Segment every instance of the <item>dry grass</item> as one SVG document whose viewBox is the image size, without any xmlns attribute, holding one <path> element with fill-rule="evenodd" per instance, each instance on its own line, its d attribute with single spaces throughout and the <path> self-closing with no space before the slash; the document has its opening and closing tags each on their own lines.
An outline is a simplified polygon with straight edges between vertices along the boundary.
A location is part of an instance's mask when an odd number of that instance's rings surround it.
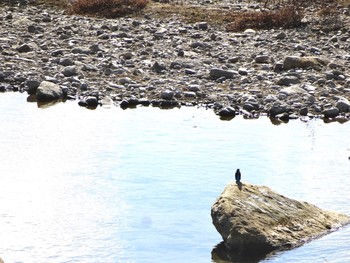
<svg viewBox="0 0 350 263">
<path fill-rule="evenodd" d="M 303 16 L 302 10 L 297 8 L 293 6 L 287 6 L 280 9 L 269 11 L 259 11 L 237 12 L 228 15 L 231 22 L 227 25 L 227 31 L 242 31 L 249 28 L 256 29 L 286 28 L 300 27 Z"/>
<path fill-rule="evenodd" d="M 69 12 L 76 14 L 91 15 L 100 17 L 113 18 L 120 17 L 131 14 L 139 12 L 147 6 L 148 0 L 76 0 L 72 5 Z"/>
<path fill-rule="evenodd" d="M 350 0 L 254 0 L 262 7 L 266 4 L 266 8 L 260 10 L 231 12 L 227 9 L 221 9 L 214 5 L 208 6 L 190 5 L 185 1 L 171 0 L 167 3 L 162 2 L 155 2 L 155 0 L 56 0 L 28 0 L 33 4 L 45 5 L 66 10 L 72 14 L 77 14 L 101 17 L 113 18 L 128 15 L 148 14 L 154 17 L 163 18 L 166 20 L 173 18 L 189 23 L 205 21 L 212 25 L 224 27 L 229 31 L 241 31 L 247 28 L 262 29 L 300 27 L 303 16 L 303 11 L 305 7 L 314 6 L 317 11 L 312 15 L 318 18 L 321 22 L 339 24 L 339 10 L 338 5 L 345 7 L 350 5 Z M 11 4 L 12 0 L 0 0 L 2 4 Z"/>
</svg>

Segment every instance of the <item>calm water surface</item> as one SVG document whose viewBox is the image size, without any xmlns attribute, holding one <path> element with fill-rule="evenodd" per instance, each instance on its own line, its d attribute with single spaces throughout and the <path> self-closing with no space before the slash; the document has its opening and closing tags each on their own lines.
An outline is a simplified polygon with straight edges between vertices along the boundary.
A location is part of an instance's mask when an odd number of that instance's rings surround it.
<svg viewBox="0 0 350 263">
<path fill-rule="evenodd" d="M 236 167 L 241 169 L 243 182 L 268 186 L 281 194 L 313 203 L 322 208 L 350 214 L 350 160 L 349 123 L 324 124 L 321 120 L 311 122 L 291 121 L 287 124 L 274 125 L 266 118 L 247 120 L 237 117 L 230 121 L 222 121 L 210 110 L 191 108 L 164 110 L 150 107 L 124 110 L 114 107 L 91 110 L 78 107 L 76 102 L 61 103 L 47 108 L 38 108 L 36 103 L 26 103 L 26 95 L 15 93 L 0 94 L 0 255 L 7 262 L 212 262 L 211 250 L 222 240 L 211 223 L 210 207 L 227 184 L 233 179 Z M 350 255 L 350 228 L 346 227 L 336 232 L 294 250 L 280 253 L 261 261 L 278 262 L 348 262 Z"/>
</svg>

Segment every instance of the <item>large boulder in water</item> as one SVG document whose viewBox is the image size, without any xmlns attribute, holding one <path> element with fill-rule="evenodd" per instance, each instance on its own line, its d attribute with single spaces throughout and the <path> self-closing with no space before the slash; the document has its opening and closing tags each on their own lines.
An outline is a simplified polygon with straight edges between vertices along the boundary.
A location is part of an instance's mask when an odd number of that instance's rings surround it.
<svg viewBox="0 0 350 263">
<path fill-rule="evenodd" d="M 64 93 L 62 89 L 59 85 L 52 82 L 46 81 L 42 81 L 36 91 L 37 100 L 40 101 L 49 101 L 54 100 L 61 99 L 64 97 Z"/>
<path fill-rule="evenodd" d="M 279 194 L 264 186 L 257 186 L 248 184 L 234 183 L 230 183 L 212 206 L 211 210 L 211 214 L 214 226 L 221 235 L 227 247 L 242 254 L 259 254 L 266 253 L 276 250 L 281 250 L 290 249 L 301 245 L 313 239 L 321 236 L 335 230 L 344 225 L 350 223 L 350 217 L 346 215 L 323 210 L 311 204 L 291 199 Z"/>
</svg>

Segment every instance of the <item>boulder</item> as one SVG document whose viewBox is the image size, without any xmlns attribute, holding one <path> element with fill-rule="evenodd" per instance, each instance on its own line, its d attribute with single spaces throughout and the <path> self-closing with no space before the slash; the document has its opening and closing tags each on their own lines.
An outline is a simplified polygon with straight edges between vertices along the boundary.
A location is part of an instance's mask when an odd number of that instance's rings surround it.
<svg viewBox="0 0 350 263">
<path fill-rule="evenodd" d="M 350 217 L 346 215 L 338 213 L 323 210 L 311 204 L 291 199 L 275 192 L 265 186 L 258 186 L 245 183 L 236 183 L 232 182 L 225 189 L 212 206 L 211 213 L 213 223 L 217 230 L 221 235 L 225 243 L 228 248 L 243 254 L 255 254 L 267 253 L 276 250 L 284 250 L 294 248 L 323 235 L 334 231 L 340 227 L 350 223 Z"/>
<path fill-rule="evenodd" d="M 306 69 L 307 68 L 317 69 L 328 64 L 329 61 L 325 59 L 318 57 L 303 57 L 293 56 L 289 56 L 284 59 L 283 65 L 283 69 L 286 70 L 298 68 Z"/>
<path fill-rule="evenodd" d="M 42 81 L 36 91 L 37 100 L 40 101 L 47 101 L 61 99 L 65 96 L 64 95 L 62 88 L 58 85 L 52 82 L 46 81 Z"/>
</svg>

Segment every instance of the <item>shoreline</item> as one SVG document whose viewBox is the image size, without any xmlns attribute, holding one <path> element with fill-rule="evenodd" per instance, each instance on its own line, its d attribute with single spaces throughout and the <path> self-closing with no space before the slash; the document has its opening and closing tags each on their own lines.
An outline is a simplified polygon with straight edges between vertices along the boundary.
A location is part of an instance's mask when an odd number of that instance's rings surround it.
<svg viewBox="0 0 350 263">
<path fill-rule="evenodd" d="M 280 120 L 324 118 L 328 121 L 339 120 L 344 122 L 350 120 L 350 80 L 347 68 L 350 62 L 350 57 L 347 52 L 350 33 L 345 27 L 339 30 L 326 32 L 324 27 L 310 23 L 303 27 L 295 29 L 249 30 L 239 33 L 232 33 L 206 21 L 193 23 L 185 23 L 173 16 L 161 17 L 147 10 L 142 14 L 131 17 L 116 19 L 103 19 L 71 15 L 43 6 L 0 6 L 0 22 L 3 29 L 0 36 L 0 61 L 3 66 L 0 70 L 0 91 L 25 91 L 32 95 L 34 89 L 44 80 L 55 83 L 67 91 L 67 99 L 78 99 L 81 106 L 88 106 L 87 98 L 94 97 L 100 106 L 106 101 L 112 101 L 117 107 L 126 108 L 140 105 L 167 108 L 186 106 L 195 106 L 209 108 L 223 118 L 231 118 L 238 114 L 251 118 L 266 115 Z M 316 62 L 305 68 L 286 66 L 288 58 L 313 58 Z"/>
</svg>

